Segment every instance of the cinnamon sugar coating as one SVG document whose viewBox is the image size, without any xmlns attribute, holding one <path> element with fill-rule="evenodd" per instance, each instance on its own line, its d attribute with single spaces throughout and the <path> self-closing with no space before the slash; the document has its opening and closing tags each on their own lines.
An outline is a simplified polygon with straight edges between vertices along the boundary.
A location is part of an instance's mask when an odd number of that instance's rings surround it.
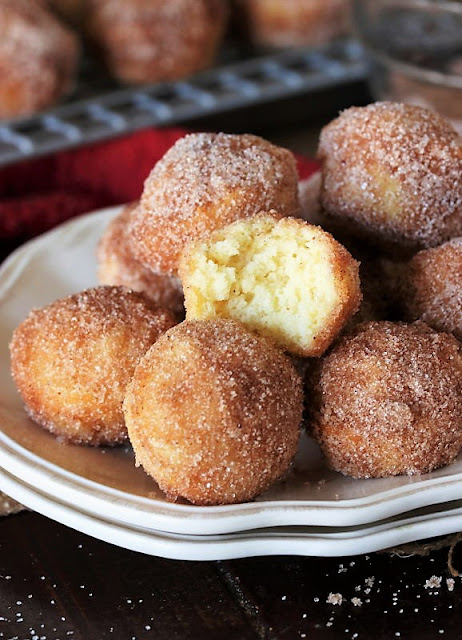
<svg viewBox="0 0 462 640">
<path fill-rule="evenodd" d="M 141 360 L 130 383 L 124 405 L 125 417 L 130 438 L 137 460 L 171 498 L 183 497 L 194 503 L 205 505 L 235 503 L 250 500 L 265 490 L 287 471 L 297 448 L 302 412 L 302 395 L 301 380 L 290 360 L 268 340 L 250 334 L 239 324 L 229 320 L 218 319 L 211 321 L 186 321 L 172 329 L 159 339 Z"/>
<path fill-rule="evenodd" d="M 98 271 L 98 280 L 102 285 L 124 286 L 135 291 L 141 291 L 151 298 L 156 305 L 169 310 L 180 319 L 184 317 L 183 294 L 181 282 L 174 276 L 154 272 L 146 267 L 134 257 L 130 242 L 130 237 L 128 230 L 131 212 L 135 209 L 138 203 L 136 202 L 124 207 L 120 214 L 109 223 L 100 241 L 97 249 Z"/>
<path fill-rule="evenodd" d="M 438 245 L 446 239 L 462 234 L 462 145 L 457 133 L 444 118 L 424 108 L 407 104 L 380 102 L 364 107 L 348 109 L 321 131 L 318 155 L 322 162 L 323 183 L 321 191 L 321 203 L 324 211 L 353 232 L 384 246 L 388 245 L 413 249 Z"/>
<path fill-rule="evenodd" d="M 423 323 L 408 324 L 385 322 L 371 322 L 359 326 L 355 334 L 343 337 L 319 366 L 308 382 L 308 408 L 312 430 L 332 468 L 344 474 L 358 478 L 379 477 L 425 473 L 452 462 L 462 448 L 462 346 L 453 336 L 435 331 Z"/>
<path fill-rule="evenodd" d="M 102 51 L 109 69 L 116 78 L 129 83 L 146 83 L 178 79 L 207 67 L 212 63 L 223 36 L 228 16 L 228 6 L 223 0 L 89 0 L 88 15 L 88 28 L 92 38 Z"/>
<path fill-rule="evenodd" d="M 406 317 L 411 320 L 421 319 L 435 329 L 452 333 L 462 341 L 462 236 L 451 240 L 437 247 L 420 251 L 411 259 L 403 273 L 400 291 L 401 303 Z"/>
<path fill-rule="evenodd" d="M 252 41 L 260 45 L 275 47 L 289 47 L 309 45 L 319 45 L 327 42 L 336 36 L 348 30 L 350 10 L 349 3 L 344 0 L 282 0 L 237 0 L 240 16 L 245 23 L 243 27 L 248 33 Z"/>
<path fill-rule="evenodd" d="M 113 445 L 126 440 L 127 434 L 122 411 L 122 405 L 127 385 L 139 359 L 164 331 L 174 325 L 174 319 L 167 311 L 159 310 L 143 295 L 119 287 L 97 287 L 61 299 L 41 309 L 33 310 L 14 332 L 10 346 L 12 375 L 31 418 L 57 436 L 76 443 L 96 445 Z"/>
<path fill-rule="evenodd" d="M 71 30 L 61 24 L 43 4 L 34 0 L 0 0 L 0 118 L 11 118 L 28 115 L 44 109 L 57 101 L 72 89 L 79 56 L 79 47 L 77 39 Z"/>
<path fill-rule="evenodd" d="M 178 141 L 155 166 L 145 183 L 140 205 L 132 215 L 131 227 L 133 251 L 139 260 L 155 271 L 176 274 L 179 256 L 187 242 L 203 238 L 214 230 L 238 219 L 250 217 L 262 210 L 276 209 L 283 215 L 295 215 L 299 213 L 297 172 L 294 158 L 290 152 L 254 135 L 235 135 L 220 133 L 199 133 L 188 135 Z"/>
</svg>

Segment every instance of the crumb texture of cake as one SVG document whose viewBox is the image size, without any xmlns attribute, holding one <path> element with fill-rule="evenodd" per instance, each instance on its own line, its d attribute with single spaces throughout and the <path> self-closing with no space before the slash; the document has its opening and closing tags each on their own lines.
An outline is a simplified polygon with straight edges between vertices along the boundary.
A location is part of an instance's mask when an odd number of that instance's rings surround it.
<svg viewBox="0 0 462 640">
<path fill-rule="evenodd" d="M 248 134 L 238 135 L 219 133 L 198 133 L 188 135 L 179 140 L 155 166 L 145 182 L 140 205 L 132 214 L 130 228 L 132 248 L 136 257 L 147 266 L 155 271 L 176 274 L 181 251 L 189 241 L 205 238 L 211 232 L 238 219 L 248 218 L 263 210 L 277 209 L 282 215 L 299 215 L 298 180 L 295 160 L 291 152 L 256 136 Z"/>
<path fill-rule="evenodd" d="M 141 360 L 130 383 L 124 405 L 124 412 L 130 440 L 137 460 L 171 498 L 183 497 L 196 504 L 209 505 L 242 502 L 254 498 L 286 473 L 297 449 L 302 413 L 302 382 L 289 357 L 268 340 L 253 334 L 233 320 L 216 319 L 205 321 L 186 321 L 176 326 L 159 339 Z"/>
<path fill-rule="evenodd" d="M 122 404 L 127 386 L 139 359 L 160 335 L 176 323 L 170 312 L 158 309 L 144 295 L 119 287 L 96 287 L 58 300 L 43 308 L 32 310 L 23 322 L 15 329 L 10 345 L 12 375 L 30 417 L 61 439 L 81 444 L 102 445 L 114 445 L 128 439 L 122 411 Z"/>
<path fill-rule="evenodd" d="M 280 218 L 272 212 L 234 223 L 214 232 L 207 240 L 190 245 L 184 252 L 180 264 L 180 275 L 184 288 L 187 319 L 205 319 L 217 317 L 228 317 L 240 321 L 250 329 L 268 337 L 295 355 L 306 356 L 318 356 L 324 352 L 340 330 L 357 309 L 361 299 L 358 264 L 343 246 L 336 242 L 330 234 L 301 220 L 290 218 Z"/>
<path fill-rule="evenodd" d="M 309 371 L 306 387 L 307 395 L 306 402 L 308 428 L 318 441 L 329 465 L 338 472 L 357 478 L 383 477 L 427 473 L 453 461 L 462 448 L 462 346 L 453 336 L 435 331 L 422 322 L 412 324 L 385 322 L 372 322 L 357 326 L 356 333 L 341 338 L 325 358 Z"/>
<path fill-rule="evenodd" d="M 346 110 L 321 131 L 318 153 L 322 166 L 321 203 L 325 213 L 344 225 L 350 232 L 382 246 L 388 245 L 416 249 L 437 245 L 448 239 L 462 234 L 462 145 L 457 133 L 448 121 L 431 110 L 412 105 L 387 102 L 379 102 L 363 107 L 354 107 Z"/>
</svg>

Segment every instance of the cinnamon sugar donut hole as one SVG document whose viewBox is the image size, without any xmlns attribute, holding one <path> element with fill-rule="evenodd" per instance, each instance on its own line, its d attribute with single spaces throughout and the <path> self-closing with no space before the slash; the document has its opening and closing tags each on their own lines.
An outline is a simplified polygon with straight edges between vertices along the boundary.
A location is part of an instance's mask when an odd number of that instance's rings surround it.
<svg viewBox="0 0 462 640">
<path fill-rule="evenodd" d="M 196 504 L 207 505 L 243 502 L 255 497 L 286 473 L 297 449 L 302 413 L 302 389 L 301 380 L 290 360 L 270 342 L 245 330 L 242 325 L 229 320 L 218 319 L 211 321 L 186 321 L 170 330 L 154 344 L 137 366 L 124 402 L 125 419 L 137 462 L 151 475 L 170 498 L 183 497 Z"/>
<path fill-rule="evenodd" d="M 348 31 L 350 12 L 349 2 L 341 0 L 236 0 L 237 7 L 240 17 L 244 22 L 243 28 L 254 44 L 273 47 L 288 47 L 324 44 L 335 37 Z"/>
<path fill-rule="evenodd" d="M 386 102 L 379 102 L 365 107 L 348 109 L 321 131 L 318 155 L 322 162 L 323 182 L 321 192 L 322 209 L 338 223 L 380 245 L 411 249 L 435 246 L 447 239 L 462 234 L 462 148 L 460 139 L 450 123 L 434 112 L 414 105 Z"/>
<path fill-rule="evenodd" d="M 75 35 L 66 27 L 60 23 L 44 5 L 36 0 L 0 0 L 0 118 L 11 118 L 32 114 L 52 105 L 70 91 L 73 85 L 79 57 L 79 46 Z"/>
<path fill-rule="evenodd" d="M 412 320 L 420 319 L 437 330 L 453 333 L 458 339 L 462 341 L 462 236 L 451 240 L 437 247 L 420 251 L 411 259 L 403 273 L 400 291 L 401 303 L 407 319 Z"/>
<path fill-rule="evenodd" d="M 327 232 L 300 219 L 282 218 L 274 211 L 235 222 L 215 231 L 204 240 L 188 244 L 181 257 L 179 272 L 184 288 L 187 319 L 231 318 L 241 322 L 249 329 L 270 338 L 282 348 L 297 356 L 306 357 L 322 355 L 358 308 L 361 300 L 361 292 L 358 271 L 359 265 L 344 247 Z"/>
<path fill-rule="evenodd" d="M 101 445 L 114 445 L 128 439 L 123 417 L 122 405 L 127 385 L 139 359 L 163 332 L 175 324 L 173 317 L 166 311 L 156 309 L 150 301 L 140 294 L 118 287 L 97 287 L 61 299 L 41 309 L 33 310 L 14 332 L 10 346 L 12 375 L 30 416 L 36 422 L 60 438 L 80 444 Z"/>
<path fill-rule="evenodd" d="M 152 299 L 155 304 L 172 312 L 179 320 L 184 317 L 183 292 L 180 280 L 174 276 L 154 272 L 146 267 L 135 258 L 132 250 L 128 230 L 131 213 L 139 204 L 135 202 L 124 207 L 119 215 L 112 219 L 108 225 L 98 245 L 97 251 L 98 271 L 98 281 L 102 285 L 124 286 L 135 291 L 140 291 Z"/>
<path fill-rule="evenodd" d="M 229 9 L 224 0 L 89 0 L 88 17 L 88 30 L 92 39 L 101 50 L 109 69 L 115 77 L 124 82 L 137 84 L 179 79 L 209 66 L 213 60 L 224 33 Z"/>
<path fill-rule="evenodd" d="M 307 384 L 308 396 L 307 406 L 311 417 L 311 429 L 332 468 L 348 476 L 363 478 L 425 473 L 452 462 L 462 448 L 462 346 L 454 337 L 444 333 L 438 333 L 423 323 L 408 325 L 403 323 L 371 322 L 359 326 L 355 334 L 341 338 L 326 358 L 320 362 L 317 372 Z"/>
<path fill-rule="evenodd" d="M 176 274 L 181 251 L 188 242 L 206 237 L 212 231 L 238 219 L 250 217 L 262 210 L 276 209 L 283 215 L 299 215 L 297 170 L 294 158 L 291 152 L 251 134 L 237 135 L 218 133 L 198 133 L 188 135 L 178 141 L 155 166 L 145 183 L 140 205 L 131 215 L 132 248 L 137 258 L 154 271 Z"/>
</svg>

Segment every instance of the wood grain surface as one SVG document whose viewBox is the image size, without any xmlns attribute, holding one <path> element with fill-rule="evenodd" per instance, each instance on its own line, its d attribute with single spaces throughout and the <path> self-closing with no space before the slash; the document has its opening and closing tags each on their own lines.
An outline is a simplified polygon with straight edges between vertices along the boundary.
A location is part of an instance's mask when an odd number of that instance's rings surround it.
<svg viewBox="0 0 462 640">
<path fill-rule="evenodd" d="M 158 640 L 245 640 L 250 639 L 287 640 L 307 638 L 311 640 L 352 639 L 404 640 L 457 639 L 462 637 L 462 581 L 460 577 L 452 578 L 447 567 L 447 548 L 426 556 L 399 557 L 386 552 L 345 558 L 268 557 L 216 562 L 192 562 L 168 560 L 129 551 L 107 544 L 65 527 L 35 513 L 24 512 L 0 520 L 0 637 L 21 640 L 100 640 L 107 639 L 128 640 L 154 638 Z"/>
</svg>

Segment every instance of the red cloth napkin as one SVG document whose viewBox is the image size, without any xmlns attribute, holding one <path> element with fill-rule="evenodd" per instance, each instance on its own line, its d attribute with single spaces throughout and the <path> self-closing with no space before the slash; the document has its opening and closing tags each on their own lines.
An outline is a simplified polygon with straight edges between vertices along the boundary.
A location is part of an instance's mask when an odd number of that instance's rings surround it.
<svg viewBox="0 0 462 640">
<path fill-rule="evenodd" d="M 175 142 L 186 133 L 182 129 L 171 128 L 144 131 L 119 139 L 20 163 L 0 170 L 0 239 L 24 239 L 39 234 L 71 217 L 103 207 L 128 202 L 140 197 L 145 179 L 154 165 Z M 315 161 L 297 156 L 300 179 L 306 178 L 319 168 Z"/>
</svg>

